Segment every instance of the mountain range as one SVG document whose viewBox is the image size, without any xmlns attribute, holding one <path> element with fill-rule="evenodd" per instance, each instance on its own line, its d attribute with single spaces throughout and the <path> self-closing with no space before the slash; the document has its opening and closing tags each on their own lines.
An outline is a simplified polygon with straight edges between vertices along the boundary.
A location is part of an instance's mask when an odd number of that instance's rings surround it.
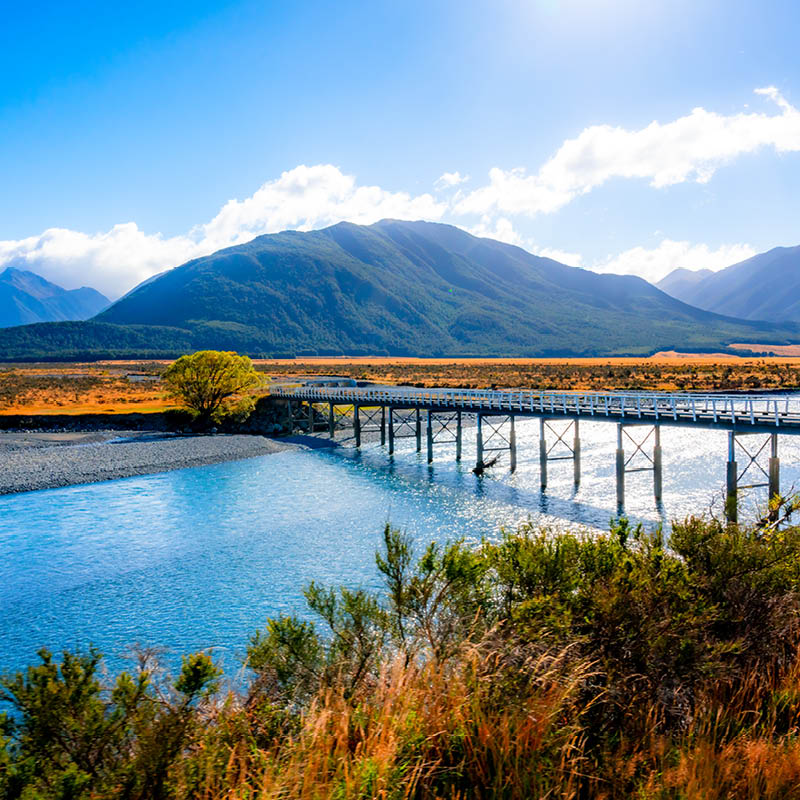
<svg viewBox="0 0 800 800">
<path fill-rule="evenodd" d="M 656 285 L 680 300 L 706 310 L 750 320 L 800 321 L 800 246 L 790 247 L 777 247 L 716 272 L 705 270 L 692 271 L 683 269 L 674 270 Z"/>
<path fill-rule="evenodd" d="M 0 328 L 41 322 L 72 320 L 85 320 L 95 315 L 111 303 L 108 299 L 92 288 L 84 287 L 73 290 L 66 290 L 29 271 L 9 267 L 0 273 Z"/>
<path fill-rule="evenodd" d="M 384 220 L 367 227 L 343 222 L 320 231 L 275 233 L 190 261 L 143 283 L 89 321 L 25 326 L 0 331 L 0 350 L 9 358 L 132 356 L 169 356 L 200 348 L 232 349 L 256 355 L 337 354 L 540 356 L 646 354 L 665 349 L 689 351 L 718 350 L 733 342 L 787 343 L 800 338 L 800 326 L 737 319 L 691 306 L 637 277 L 594 273 L 531 254 L 518 247 L 469 234 L 459 228 L 437 223 Z"/>
</svg>

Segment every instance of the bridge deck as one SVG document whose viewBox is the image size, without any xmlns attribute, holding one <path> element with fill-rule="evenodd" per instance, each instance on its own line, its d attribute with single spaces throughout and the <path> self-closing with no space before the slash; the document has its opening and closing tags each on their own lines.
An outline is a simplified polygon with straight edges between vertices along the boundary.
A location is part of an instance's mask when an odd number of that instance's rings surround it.
<svg viewBox="0 0 800 800">
<path fill-rule="evenodd" d="M 271 395 L 306 402 L 357 405 L 380 405 L 398 408 L 416 408 L 433 411 L 456 410 L 487 415 L 502 414 L 536 417 L 584 418 L 622 422 L 629 424 L 658 422 L 667 425 L 688 425 L 726 430 L 800 433 L 800 408 L 790 408 L 788 397 L 763 395 L 724 395 L 653 393 L 615 393 L 557 392 L 522 390 L 474 390 L 455 388 L 369 387 L 367 388 L 287 386 L 273 387 Z"/>
</svg>

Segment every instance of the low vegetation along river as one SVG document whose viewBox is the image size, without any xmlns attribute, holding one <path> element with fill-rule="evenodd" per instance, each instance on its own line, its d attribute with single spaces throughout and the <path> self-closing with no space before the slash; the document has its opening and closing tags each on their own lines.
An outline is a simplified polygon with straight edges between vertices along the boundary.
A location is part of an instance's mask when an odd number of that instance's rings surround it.
<svg viewBox="0 0 800 800">
<path fill-rule="evenodd" d="M 230 675 L 238 669 L 248 636 L 271 615 L 305 611 L 301 588 L 312 579 L 331 584 L 370 585 L 377 580 L 373 556 L 386 521 L 411 532 L 421 548 L 432 539 L 496 537 L 502 526 L 514 526 L 528 519 L 549 525 L 605 528 L 615 512 L 614 477 L 615 425 L 582 422 L 583 479 L 577 492 L 573 487 L 571 461 L 550 463 L 547 493 L 539 490 L 538 421 L 518 421 L 519 463 L 517 474 L 509 476 L 507 456 L 483 479 L 472 474 L 475 450 L 474 429 L 465 430 L 464 463 L 455 465 L 453 445 L 437 445 L 432 468 L 409 440 L 401 440 L 393 462 L 378 444 L 367 444 L 360 453 L 346 446 L 330 450 L 293 450 L 239 461 L 101 483 L 0 497 L 0 673 L 31 664 L 40 646 L 58 650 L 97 644 L 116 670 L 131 645 L 159 646 L 170 664 L 182 653 L 210 646 Z M 627 516 L 650 526 L 692 513 L 721 512 L 727 442 L 725 433 L 663 427 L 664 469 L 663 508 L 655 508 L 651 473 L 641 472 L 627 476 Z M 800 485 L 800 437 L 780 436 L 783 490 Z M 743 504 L 746 511 L 765 499 L 764 490 L 754 490 Z"/>
</svg>

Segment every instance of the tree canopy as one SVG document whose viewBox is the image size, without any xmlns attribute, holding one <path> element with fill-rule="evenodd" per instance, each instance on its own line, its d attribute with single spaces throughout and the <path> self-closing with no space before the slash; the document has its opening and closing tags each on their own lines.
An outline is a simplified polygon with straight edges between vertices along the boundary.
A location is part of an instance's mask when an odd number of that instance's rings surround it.
<svg viewBox="0 0 800 800">
<path fill-rule="evenodd" d="M 232 352 L 206 350 L 182 356 L 169 366 L 163 377 L 172 395 L 177 398 L 187 407 L 196 412 L 201 419 L 210 420 L 229 408 L 231 399 L 241 395 L 259 384 L 260 378 L 249 358 Z"/>
</svg>

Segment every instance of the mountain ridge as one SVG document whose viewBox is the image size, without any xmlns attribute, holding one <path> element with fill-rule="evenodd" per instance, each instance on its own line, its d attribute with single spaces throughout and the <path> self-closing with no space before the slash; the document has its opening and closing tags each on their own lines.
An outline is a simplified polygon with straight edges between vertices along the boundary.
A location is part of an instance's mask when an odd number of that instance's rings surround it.
<svg viewBox="0 0 800 800">
<path fill-rule="evenodd" d="M 43 322 L 82 320 L 92 317 L 109 305 L 110 301 L 100 293 L 89 287 L 67 290 L 43 278 L 36 273 L 9 265 L 0 272 L 0 328 Z"/>
<path fill-rule="evenodd" d="M 415 355 L 535 356 L 645 354 L 665 349 L 700 351 L 718 350 L 735 341 L 784 343 L 798 336 L 798 328 L 787 329 L 765 323 L 746 323 L 686 305 L 636 276 L 599 274 L 534 255 L 518 247 L 467 233 L 459 228 L 439 223 L 384 220 L 367 227 L 344 222 L 317 231 L 272 233 L 185 263 L 139 285 L 92 320 L 92 327 L 69 329 L 69 346 L 96 353 L 107 347 L 119 353 L 117 333 L 130 345 L 133 325 L 144 346 L 150 328 L 160 350 L 173 330 L 182 347 L 232 349 L 253 354 L 289 353 Z M 0 339 L 0 346 L 29 354 L 43 344 L 43 329 L 27 338 L 23 329 L 13 341 Z M 57 341 L 57 333 L 48 331 L 47 347 Z"/>
<path fill-rule="evenodd" d="M 687 279 L 676 270 L 660 281 L 657 285 L 682 300 L 705 310 L 749 320 L 800 321 L 800 245 L 789 247 L 777 247 L 695 280 Z"/>
</svg>

